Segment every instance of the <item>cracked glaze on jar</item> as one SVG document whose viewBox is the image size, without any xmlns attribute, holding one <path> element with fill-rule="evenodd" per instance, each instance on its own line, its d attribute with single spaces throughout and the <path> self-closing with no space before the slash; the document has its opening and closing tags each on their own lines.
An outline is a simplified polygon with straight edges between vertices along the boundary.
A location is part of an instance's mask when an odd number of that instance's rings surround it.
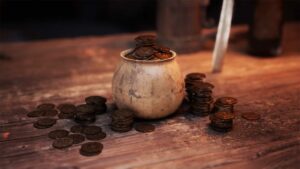
<svg viewBox="0 0 300 169">
<path fill-rule="evenodd" d="M 120 109 L 129 109 L 134 111 L 136 116 L 140 118 L 153 119 L 162 118 L 175 112 L 182 102 L 184 95 L 184 83 L 180 69 L 175 59 L 176 53 L 172 51 L 172 57 L 167 59 L 159 60 L 138 60 L 130 59 L 125 57 L 126 53 L 130 52 L 133 49 L 129 49 L 121 52 L 121 61 L 114 74 L 112 84 L 112 92 L 114 101 Z"/>
</svg>

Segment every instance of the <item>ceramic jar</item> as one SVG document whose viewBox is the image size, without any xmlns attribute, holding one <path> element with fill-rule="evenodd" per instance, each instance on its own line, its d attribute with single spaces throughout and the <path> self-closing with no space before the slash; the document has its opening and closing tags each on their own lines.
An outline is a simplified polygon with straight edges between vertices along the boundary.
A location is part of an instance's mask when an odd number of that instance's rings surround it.
<svg viewBox="0 0 300 169">
<path fill-rule="evenodd" d="M 121 52 L 121 61 L 114 74 L 112 84 L 112 92 L 113 98 L 119 109 L 129 109 L 135 112 L 135 115 L 140 118 L 149 119 L 155 119 L 164 117 L 174 113 L 181 103 L 184 97 L 184 83 L 181 72 L 175 58 L 176 57 L 176 53 L 172 51 L 172 57 L 164 60 L 135 60 L 124 56 L 133 49 L 129 49 Z"/>
</svg>

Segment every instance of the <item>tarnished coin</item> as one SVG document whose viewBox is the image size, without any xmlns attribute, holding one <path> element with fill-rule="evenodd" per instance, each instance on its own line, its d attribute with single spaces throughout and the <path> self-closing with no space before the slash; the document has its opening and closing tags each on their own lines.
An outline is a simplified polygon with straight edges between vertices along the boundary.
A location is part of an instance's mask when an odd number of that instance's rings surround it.
<svg viewBox="0 0 300 169">
<path fill-rule="evenodd" d="M 79 134 L 71 134 L 67 137 L 69 137 L 73 140 L 73 144 L 77 144 L 82 143 L 85 139 L 85 137 L 83 135 Z"/>
<path fill-rule="evenodd" d="M 58 118 L 63 119 L 73 119 L 75 117 L 75 113 L 59 113 L 58 116 Z"/>
<path fill-rule="evenodd" d="M 236 99 L 232 97 L 220 97 L 222 98 L 218 98 L 216 102 L 217 104 L 220 103 L 218 104 L 229 105 L 233 105 L 237 103 L 237 99 Z"/>
<path fill-rule="evenodd" d="M 81 125 L 75 125 L 71 127 L 70 131 L 73 133 L 83 133 L 83 130 L 85 126 Z"/>
<path fill-rule="evenodd" d="M 64 104 L 57 105 L 59 106 L 57 108 L 61 111 L 59 112 L 67 114 L 74 113 L 76 110 L 76 106 L 72 104 L 68 103 L 64 103 Z"/>
<path fill-rule="evenodd" d="M 151 124 L 145 123 L 138 123 L 134 125 L 135 130 L 141 132 L 146 133 L 147 132 L 151 132 L 155 130 L 155 126 Z"/>
<path fill-rule="evenodd" d="M 36 122 L 33 124 L 33 128 L 34 127 L 38 129 L 44 129 L 52 127 L 52 125 L 48 126 L 44 126 L 40 125 Z"/>
<path fill-rule="evenodd" d="M 82 144 L 80 150 L 80 154 L 84 156 L 92 156 L 100 154 L 102 152 L 103 146 L 101 143 L 95 142 L 90 142 Z"/>
<path fill-rule="evenodd" d="M 252 112 L 245 112 L 247 113 L 243 113 L 242 116 L 244 119 L 251 121 L 259 120 L 261 116 L 260 115 L 260 114 Z"/>
<path fill-rule="evenodd" d="M 105 97 L 99 96 L 90 96 L 86 98 L 85 99 L 86 103 L 90 105 L 100 105 L 106 103 L 107 99 Z"/>
<path fill-rule="evenodd" d="M 204 73 L 192 72 L 194 73 L 190 73 L 186 75 L 186 79 L 197 80 L 202 80 L 207 77 L 206 76 Z"/>
<path fill-rule="evenodd" d="M 170 48 L 159 45 L 154 45 L 153 48 L 158 51 L 164 53 L 170 53 L 171 55 Z"/>
<path fill-rule="evenodd" d="M 93 135 L 86 135 L 86 138 L 89 140 L 96 141 L 97 140 L 101 140 L 105 138 L 106 138 L 106 133 L 105 133 L 101 131 L 101 132 L 98 133 Z"/>
<path fill-rule="evenodd" d="M 216 112 L 214 115 L 216 118 L 224 120 L 230 120 L 234 119 L 234 114 L 229 112 Z"/>
<path fill-rule="evenodd" d="M 135 40 L 137 44 L 154 44 L 156 40 L 156 36 L 152 35 L 143 35 L 136 37 Z"/>
<path fill-rule="evenodd" d="M 101 127 L 95 126 L 86 126 L 85 128 L 84 126 L 83 133 L 87 135 L 92 135 L 102 132 L 102 131 Z"/>
<path fill-rule="evenodd" d="M 76 113 L 79 114 L 77 113 L 82 114 L 91 114 L 95 113 L 94 107 L 91 105 L 86 104 L 82 104 L 80 105 L 79 105 L 76 107 L 77 111 Z"/>
<path fill-rule="evenodd" d="M 136 48 L 135 54 L 140 58 L 146 58 L 154 54 L 155 52 L 153 48 L 149 47 L 141 47 L 137 49 Z"/>
<path fill-rule="evenodd" d="M 43 112 L 43 116 L 47 116 L 52 117 L 57 115 L 58 113 L 58 111 L 54 109 L 50 109 L 52 110 L 44 110 Z"/>
<path fill-rule="evenodd" d="M 43 126 L 52 126 L 56 123 L 56 119 L 48 118 L 42 118 L 38 120 L 37 123 L 38 125 Z"/>
<path fill-rule="evenodd" d="M 55 130 L 48 133 L 48 137 L 52 139 L 62 138 L 68 136 L 69 132 L 67 130 L 59 129 L 60 130 Z"/>
<path fill-rule="evenodd" d="M 159 59 L 167 59 L 172 57 L 172 54 L 170 53 L 162 53 L 156 52 L 155 54 L 154 52 L 154 57 L 158 58 Z"/>
<path fill-rule="evenodd" d="M 220 127 L 217 126 L 212 123 L 209 124 L 209 125 L 211 129 L 212 129 L 218 132 L 228 132 L 232 130 L 233 126 L 224 128 Z"/>
<path fill-rule="evenodd" d="M 55 108 L 55 105 L 51 103 L 44 103 L 37 106 L 38 111 L 39 110 L 50 110 Z"/>
<path fill-rule="evenodd" d="M 35 110 L 30 112 L 26 115 L 29 117 L 39 117 L 43 115 L 43 111 L 37 110 Z"/>
<path fill-rule="evenodd" d="M 73 142 L 73 139 L 69 137 L 65 137 L 63 138 L 59 138 L 55 140 L 54 141 L 52 145 L 54 148 L 61 149 L 66 148 L 72 146 Z"/>
</svg>

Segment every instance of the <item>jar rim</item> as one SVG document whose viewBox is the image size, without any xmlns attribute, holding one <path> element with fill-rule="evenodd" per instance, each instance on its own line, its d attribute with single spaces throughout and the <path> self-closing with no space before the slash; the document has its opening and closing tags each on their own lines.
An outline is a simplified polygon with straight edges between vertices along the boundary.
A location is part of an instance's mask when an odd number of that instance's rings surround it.
<svg viewBox="0 0 300 169">
<path fill-rule="evenodd" d="M 166 59 L 152 60 L 140 60 L 132 59 L 125 57 L 125 55 L 133 50 L 133 48 L 128 48 L 130 49 L 123 50 L 120 54 L 121 58 L 122 58 L 127 61 L 139 63 L 156 63 L 169 61 L 173 60 L 176 56 L 177 55 L 176 52 L 175 52 L 171 50 L 169 51 L 172 53 L 172 57 Z"/>
</svg>

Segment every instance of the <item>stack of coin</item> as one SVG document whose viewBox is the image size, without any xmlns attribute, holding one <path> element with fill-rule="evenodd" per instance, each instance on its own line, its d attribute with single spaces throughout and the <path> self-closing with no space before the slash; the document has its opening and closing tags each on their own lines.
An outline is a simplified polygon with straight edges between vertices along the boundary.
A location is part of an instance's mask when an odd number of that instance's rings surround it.
<svg viewBox="0 0 300 169">
<path fill-rule="evenodd" d="M 143 35 L 135 38 L 136 43 L 136 47 L 130 52 L 127 55 L 126 53 L 126 57 L 131 59 L 138 60 L 157 60 L 166 59 L 172 57 L 172 54 L 169 48 L 162 46 L 158 45 L 156 42 L 156 37 L 152 35 Z"/>
<path fill-rule="evenodd" d="M 191 113 L 192 113 L 199 116 L 206 116 L 210 113 L 211 109 L 211 103 L 213 102 L 212 93 L 212 89 L 215 87 L 211 84 L 203 81 L 205 77 L 205 75 L 201 73 L 191 73 L 186 76 L 185 81 L 186 87 L 186 91 L 190 105 L 191 110 L 190 108 Z"/>
<path fill-rule="evenodd" d="M 210 115 L 210 121 L 211 119 L 210 127 L 214 130 L 221 132 L 226 132 L 232 130 L 233 126 L 233 124 L 234 114 L 229 112 L 225 112 L 219 111 L 221 112 L 217 112 Z"/>
<path fill-rule="evenodd" d="M 58 105 L 58 107 L 57 107 L 60 111 L 60 112 L 58 116 L 61 119 L 73 119 L 75 115 L 76 110 L 76 106 L 72 104 L 66 103 Z"/>
<path fill-rule="evenodd" d="M 111 129 L 118 132 L 126 132 L 131 130 L 134 120 L 134 116 L 133 112 L 128 110 L 120 109 L 121 110 L 117 110 L 113 112 L 112 111 L 111 117 L 112 121 L 111 122 Z"/>
<path fill-rule="evenodd" d="M 82 104 L 76 107 L 75 120 L 77 123 L 84 124 L 89 124 L 95 122 L 96 118 L 95 110 L 93 106 L 92 105 Z"/>
<path fill-rule="evenodd" d="M 214 106 L 212 112 L 213 113 L 220 112 L 220 111 L 224 112 L 228 112 L 233 113 L 234 111 L 234 106 L 237 102 L 237 99 L 230 97 L 220 97 L 222 98 L 218 98 L 214 104 Z"/>
<path fill-rule="evenodd" d="M 189 93 L 189 89 L 193 86 L 193 84 L 197 83 L 201 82 L 199 83 L 203 82 L 203 81 L 206 77 L 206 75 L 202 73 L 194 72 L 195 73 L 190 73 L 186 75 L 185 80 L 185 82 L 186 92 Z"/>
<path fill-rule="evenodd" d="M 106 103 L 107 99 L 105 97 L 99 96 L 91 96 L 86 98 L 85 97 L 86 104 L 89 105 L 93 106 L 96 114 L 102 114 L 106 112 L 107 108 Z"/>
<path fill-rule="evenodd" d="M 101 128 L 102 127 L 94 126 L 86 126 L 82 129 L 84 130 L 82 131 L 85 135 L 88 140 L 101 140 L 105 138 L 106 137 L 106 133 L 103 132 Z"/>
</svg>

